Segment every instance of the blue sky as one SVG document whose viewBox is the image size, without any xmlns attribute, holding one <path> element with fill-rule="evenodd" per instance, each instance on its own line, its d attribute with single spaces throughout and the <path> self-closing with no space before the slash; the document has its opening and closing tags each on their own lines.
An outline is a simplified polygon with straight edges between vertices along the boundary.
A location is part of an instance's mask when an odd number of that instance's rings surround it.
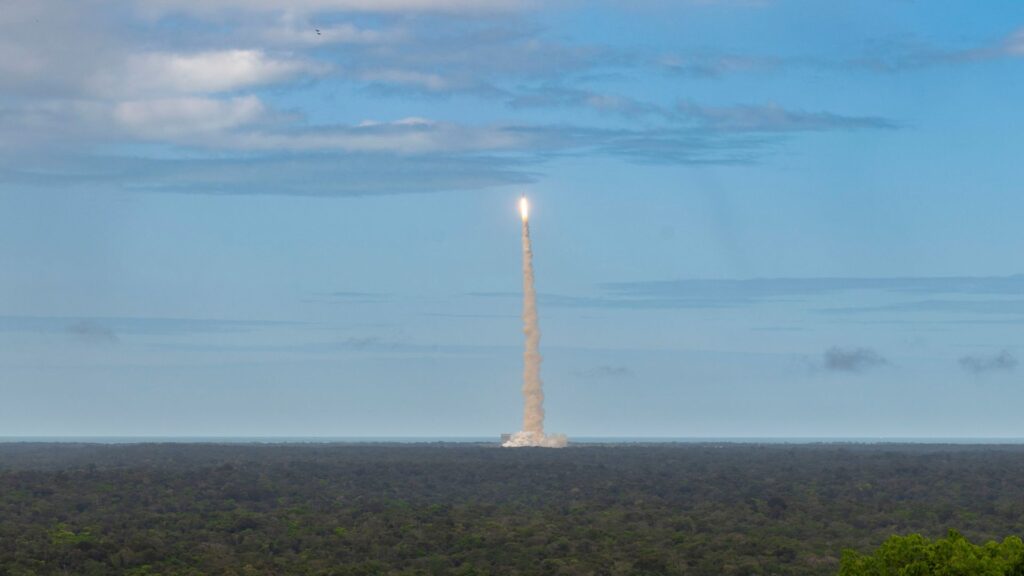
<svg viewBox="0 0 1024 576">
<path fill-rule="evenodd" d="M 295 0 L 286 11 L 265 0 L 205 0 L 0 2 L 0 435 L 487 436 L 519 429 L 521 353 L 518 196 L 530 195 L 549 430 L 579 436 L 1024 437 L 1016 408 L 1024 399 L 1018 360 L 1024 352 L 1024 235 L 1019 224 L 1024 176 L 1024 5 L 1018 2 L 846 2 L 763 0 L 632 1 Z"/>
</svg>

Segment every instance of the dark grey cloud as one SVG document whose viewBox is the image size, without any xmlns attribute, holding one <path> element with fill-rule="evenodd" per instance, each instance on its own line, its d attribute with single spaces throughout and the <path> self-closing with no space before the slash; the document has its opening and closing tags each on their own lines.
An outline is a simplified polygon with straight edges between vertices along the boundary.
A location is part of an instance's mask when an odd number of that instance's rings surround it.
<svg viewBox="0 0 1024 576">
<path fill-rule="evenodd" d="M 860 373 L 870 369 L 888 365 L 889 361 L 871 348 L 851 348 L 831 347 L 823 353 L 822 364 L 825 370 L 837 372 Z"/>
<path fill-rule="evenodd" d="M 959 364 L 964 370 L 977 375 L 994 372 L 1004 372 L 1013 371 L 1017 367 L 1018 361 L 1015 356 L 1007 350 L 1003 350 L 993 356 L 973 355 L 967 355 L 962 357 L 958 360 Z"/>
<path fill-rule="evenodd" d="M 66 326 L 67 332 L 77 339 L 89 342 L 116 342 L 118 339 L 116 334 L 111 328 L 92 319 L 80 319 Z"/>
</svg>

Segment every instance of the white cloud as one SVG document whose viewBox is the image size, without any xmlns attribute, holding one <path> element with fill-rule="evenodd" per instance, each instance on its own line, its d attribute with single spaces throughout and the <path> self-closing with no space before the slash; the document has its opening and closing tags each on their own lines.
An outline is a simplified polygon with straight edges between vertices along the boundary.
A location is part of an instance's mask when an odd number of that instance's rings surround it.
<svg viewBox="0 0 1024 576">
<path fill-rule="evenodd" d="M 323 66 L 295 59 L 283 59 L 268 57 L 262 50 L 240 50 L 236 49 L 185 54 L 162 52 L 153 52 L 129 57 L 121 69 L 109 69 L 99 73 L 92 79 L 91 86 L 95 92 L 114 97 L 146 95 L 201 94 L 231 91 L 284 81 L 302 74 L 320 73 L 324 70 Z"/>
<path fill-rule="evenodd" d="M 266 115 L 266 109 L 256 96 L 243 96 L 224 100 L 195 97 L 120 102 L 114 109 L 113 116 L 118 124 L 133 135 L 145 138 L 162 139 L 179 139 L 185 137 L 214 134 L 256 122 Z"/>
</svg>

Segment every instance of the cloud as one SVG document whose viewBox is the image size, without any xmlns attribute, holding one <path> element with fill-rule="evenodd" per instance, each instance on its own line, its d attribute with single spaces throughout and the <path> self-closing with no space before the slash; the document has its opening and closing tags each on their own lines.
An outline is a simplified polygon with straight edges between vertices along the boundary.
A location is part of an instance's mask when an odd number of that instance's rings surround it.
<svg viewBox="0 0 1024 576">
<path fill-rule="evenodd" d="M 17 162 L 0 158 L 0 188 L 21 190 L 38 188 L 49 189 L 229 195 L 266 195 L 340 197 L 418 193 L 460 190 L 478 190 L 507 185 L 532 183 L 537 177 L 523 161 L 504 157 L 436 155 L 401 157 L 384 154 L 292 154 L 269 157 L 154 159 L 132 157 L 76 156 L 45 160 L 29 159 Z"/>
<path fill-rule="evenodd" d="M 836 314 L 867 312 L 910 311 L 918 310 L 1000 314 L 1024 313 L 1024 301 L 997 298 L 982 300 L 976 298 L 1015 295 L 1024 291 L 1024 275 L 984 277 L 825 278 L 696 279 L 602 283 L 598 285 L 599 293 L 591 295 L 540 294 L 540 302 L 547 306 L 577 308 L 694 309 L 739 307 L 774 302 L 806 302 L 811 299 L 853 294 L 876 294 L 894 296 L 938 294 L 972 296 L 972 300 L 944 300 L 905 302 L 872 307 L 816 309 L 816 312 Z M 474 292 L 467 295 L 478 297 L 517 297 L 516 293 Z"/>
<path fill-rule="evenodd" d="M 0 18 L 0 87 L 11 94 L 0 106 L 0 184 L 43 186 L 48 182 L 85 188 L 105 180 L 121 190 L 232 193 L 250 185 L 260 193 L 346 195 L 480 188 L 535 180 L 543 162 L 566 156 L 606 156 L 643 164 L 746 164 L 758 161 L 769 148 L 795 132 L 893 127 L 879 118 L 788 110 L 781 106 L 665 106 L 624 95 L 584 87 L 582 77 L 652 65 L 635 53 L 601 45 L 576 43 L 547 31 L 531 14 L 539 5 L 517 2 L 472 2 L 460 0 L 300 0 L 284 9 L 270 1 L 214 0 L 208 3 L 170 0 L 122 4 L 101 0 L 91 9 L 73 1 L 47 0 L 47 10 L 18 5 Z M 497 120 L 472 123 L 396 117 L 372 122 L 324 121 L 273 105 L 280 91 L 316 77 L 331 86 L 403 96 L 469 94 L 507 103 L 511 108 L 580 107 L 630 120 L 624 127 Z M 201 173 L 168 174 L 169 161 L 100 157 L 91 151 L 113 149 L 190 157 L 176 166 Z M 292 163 L 309 165 L 323 179 L 297 183 Z M 49 32 L 45 39 L 27 32 L 38 18 L 46 19 Z M 347 166 L 349 173 L 323 168 L 329 158 Z M 69 165 L 91 161 L 97 166 L 69 170 Z M 213 174 L 212 166 L 223 166 L 225 173 Z M 270 174 L 284 165 L 286 175 Z"/>
<path fill-rule="evenodd" d="M 694 126 L 705 132 L 760 133 L 786 133 L 836 131 L 866 129 L 893 129 L 898 127 L 895 122 L 881 117 L 845 115 L 821 111 L 811 112 L 787 109 L 777 104 L 762 105 L 708 106 L 689 101 L 678 102 L 673 109 L 628 97 L 555 84 L 544 84 L 538 87 L 520 90 L 508 98 L 507 103 L 511 108 L 586 108 L 600 112 L 616 114 L 628 118 L 654 118 L 673 123 Z"/>
<path fill-rule="evenodd" d="M 395 95 L 415 94 L 429 96 L 460 93 L 505 100 L 515 87 L 570 79 L 584 73 L 619 68 L 633 64 L 633 59 L 627 55 L 602 45 L 577 43 L 549 35 L 543 27 L 519 15 L 505 15 L 477 18 L 466 18 L 434 14 L 411 19 L 381 18 L 380 30 L 389 32 L 386 41 L 345 45 L 343 49 L 325 47 L 318 52 L 330 59 L 339 77 L 355 80 L 382 94 Z"/>
<path fill-rule="evenodd" d="M 358 74 L 361 79 L 368 82 L 394 86 L 410 87 L 434 92 L 448 90 L 456 85 L 441 75 L 436 73 L 397 69 L 364 70 Z"/>
<path fill-rule="evenodd" d="M 1012 371 L 1017 367 L 1018 361 L 1008 350 L 1004 350 L 992 356 L 987 356 L 969 355 L 961 357 L 958 362 L 963 369 L 969 372 L 977 375 L 994 372 L 1005 372 Z"/>
<path fill-rule="evenodd" d="M 333 303 L 356 304 L 377 304 L 389 302 L 393 300 L 393 295 L 388 293 L 380 292 L 344 291 L 337 291 L 326 293 L 318 293 L 302 300 L 303 302 L 310 303 Z"/>
<path fill-rule="evenodd" d="M 353 153 L 374 153 L 412 155 L 455 153 L 472 153 L 526 150 L 533 144 L 530 135 L 521 131 L 493 126 L 475 126 L 413 118 L 407 118 L 389 122 L 364 121 L 354 126 L 329 126 L 301 129 L 243 131 L 222 135 L 218 138 L 207 138 L 195 145 L 239 150 L 292 151 L 341 151 Z"/>
<path fill-rule="evenodd" d="M 174 141 L 185 137 L 208 136 L 254 123 L 266 117 L 267 111 L 260 99 L 254 96 L 242 96 L 228 99 L 187 98 L 129 101 L 119 103 L 114 108 L 113 115 L 118 124 L 133 135 L 143 138 Z"/>
<path fill-rule="evenodd" d="M 889 361 L 870 348 L 849 348 L 831 347 L 823 353 L 823 366 L 827 371 L 858 373 L 874 368 L 888 365 Z"/>
<path fill-rule="evenodd" d="M 190 53 L 155 52 L 129 56 L 122 65 L 98 71 L 88 86 L 94 93 L 119 98 L 126 96 L 153 95 L 160 97 L 178 94 L 204 94 L 228 92 L 282 82 L 304 74 L 318 74 L 326 71 L 326 66 L 296 59 L 274 58 L 257 49 L 233 49 Z"/>
<path fill-rule="evenodd" d="M 743 132 L 804 132 L 861 129 L 892 129 L 898 127 L 892 121 L 878 117 L 850 116 L 824 112 L 810 112 L 789 110 L 777 105 L 713 106 L 703 106 L 685 101 L 677 104 L 677 109 L 679 113 L 713 129 L 719 130 Z"/>
<path fill-rule="evenodd" d="M 584 107 L 601 112 L 612 113 L 633 118 L 647 116 L 652 116 L 670 119 L 676 116 L 671 112 L 659 106 L 620 95 L 604 94 L 589 90 L 548 83 L 534 88 L 526 88 L 508 97 L 507 104 L 514 109 L 539 108 L 571 108 Z"/>
<path fill-rule="evenodd" d="M 1008 36 L 1002 43 L 1001 48 L 1003 53 L 1009 56 L 1024 56 L 1024 28 L 1019 28 Z"/>
<path fill-rule="evenodd" d="M 820 66 L 842 68 L 862 68 L 883 72 L 896 72 L 938 66 L 961 65 L 1010 58 L 1018 58 L 1024 56 L 1024 27 L 1015 30 L 1000 39 L 976 46 L 956 49 L 942 48 L 926 45 L 897 42 L 883 43 L 874 53 L 837 63 L 829 63 L 815 62 Z"/>
<path fill-rule="evenodd" d="M 396 43 L 407 39 L 407 32 L 400 28 L 376 28 L 360 27 L 348 22 L 329 25 L 316 24 L 306 21 L 299 23 L 293 18 L 289 18 L 279 25 L 270 27 L 262 31 L 259 35 L 262 39 L 274 44 L 295 45 L 304 45 L 308 47 L 322 46 L 326 44 L 348 44 L 367 45 Z"/>
<path fill-rule="evenodd" d="M 1015 295 L 1024 291 L 1024 274 L 1005 276 L 971 277 L 895 277 L 885 278 L 857 277 L 718 279 L 695 279 L 603 283 L 600 287 L 616 298 L 639 301 L 660 301 L 682 305 L 691 304 L 747 304 L 763 300 L 794 299 L 857 292 L 875 292 L 892 294 L 931 295 L 935 294 L 989 296 Z"/>
<path fill-rule="evenodd" d="M 877 306 L 868 306 L 833 308 L 822 309 L 817 312 L 829 314 L 859 314 L 882 313 L 917 313 L 921 312 L 930 313 L 965 314 L 976 315 L 1019 315 L 1024 314 L 1024 300 L 1015 299 L 963 300 L 936 300 L 901 302 Z"/>
<path fill-rule="evenodd" d="M 717 55 L 699 54 L 689 55 L 666 55 L 656 59 L 654 64 L 671 74 L 691 78 L 703 78 L 707 79 L 716 78 L 729 74 L 776 68 L 782 66 L 782 61 L 774 58 L 745 56 L 723 54 Z"/>
<path fill-rule="evenodd" d="M 578 377 L 586 379 L 620 379 L 632 377 L 634 374 L 632 370 L 625 366 L 611 365 L 600 365 L 575 373 Z"/>
<path fill-rule="evenodd" d="M 512 176 L 509 171 L 515 165 L 521 168 L 564 155 L 607 155 L 639 163 L 685 164 L 726 164 L 756 161 L 762 149 L 774 141 L 763 135 L 684 128 L 611 129 L 569 125 L 470 125 L 412 117 L 389 121 L 364 121 L 350 125 L 309 126 L 267 108 L 258 97 L 250 95 L 227 98 L 190 97 L 130 100 L 111 105 L 91 103 L 55 105 L 34 104 L 35 115 L 0 109 L 0 134 L 25 134 L 38 140 L 37 146 L 51 148 L 70 142 L 102 144 L 111 138 L 111 126 L 116 126 L 119 137 L 175 145 L 199 154 L 225 152 L 252 155 L 244 161 L 247 166 L 289 164 L 295 154 L 333 154 L 358 155 L 361 161 L 378 156 L 370 162 L 346 162 L 358 173 L 348 177 L 365 186 L 371 176 L 381 176 L 373 167 L 386 163 L 396 177 L 385 176 L 382 187 L 406 174 L 424 170 L 425 163 L 441 160 L 434 174 L 456 166 L 468 172 L 459 178 L 465 182 L 487 170 L 471 169 L 475 165 L 492 168 L 504 163 L 505 169 L 489 172 L 505 182 L 533 181 L 533 173 Z M 57 165 L 62 159 L 44 157 L 31 169 L 23 162 L 0 163 L 0 182 L 31 182 L 35 185 L 61 180 L 70 171 Z M 96 157 L 97 169 L 118 162 Z M 70 108 L 79 113 L 79 123 L 68 117 Z M 226 174 L 217 177 L 220 184 L 227 183 Z M 196 159 L 193 165 L 202 171 L 203 163 Z M 130 181 L 121 188 L 141 187 Z M 32 131 L 25 130 L 33 118 Z M 97 171 L 87 166 L 85 174 Z M 455 188 L 472 189 L 460 183 Z M 217 165 L 213 158 L 205 166 Z M 27 144 L 11 139 L 24 148 Z M 161 166 L 156 160 L 150 166 Z"/>
<path fill-rule="evenodd" d="M 79 317 L 57 316 L 0 316 L 0 332 L 16 333 L 69 334 L 79 338 L 97 341 L 114 341 L 121 335 L 163 335 L 197 333 L 245 332 L 274 327 L 294 325 L 294 322 L 260 321 L 213 319 L 163 318 L 155 317 Z"/>
<path fill-rule="evenodd" d="M 529 0 L 292 0 L 286 4 L 273 0 L 206 0 L 202 2 L 191 0 L 145 0 L 136 3 L 136 9 L 150 17 L 157 17 L 170 13 L 186 13 L 197 16 L 214 16 L 224 13 L 235 13 L 239 11 L 319 13 L 326 12 L 372 12 L 382 13 L 425 12 L 480 13 L 517 11 L 534 6 Z"/>
<path fill-rule="evenodd" d="M 72 323 L 67 326 L 67 332 L 82 341 L 91 342 L 116 342 L 118 338 L 112 329 L 92 319 L 81 319 Z"/>
</svg>

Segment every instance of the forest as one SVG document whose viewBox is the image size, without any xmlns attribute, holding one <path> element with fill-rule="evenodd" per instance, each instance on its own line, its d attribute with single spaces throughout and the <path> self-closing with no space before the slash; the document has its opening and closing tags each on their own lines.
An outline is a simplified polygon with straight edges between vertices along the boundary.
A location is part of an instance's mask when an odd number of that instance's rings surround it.
<svg viewBox="0 0 1024 576">
<path fill-rule="evenodd" d="M 1024 445 L 787 444 L 700 443 L 572 446 L 563 450 L 505 449 L 483 444 L 146 444 L 0 443 L 0 575 L 99 574 L 305 574 L 320 575 L 425 574 L 508 575 L 516 574 L 685 575 L 753 574 L 824 575 L 845 575 L 886 573 L 871 555 L 889 545 L 912 552 L 949 548 L 951 542 L 976 556 L 1020 553 L 1019 537 L 1024 529 Z"/>
</svg>

